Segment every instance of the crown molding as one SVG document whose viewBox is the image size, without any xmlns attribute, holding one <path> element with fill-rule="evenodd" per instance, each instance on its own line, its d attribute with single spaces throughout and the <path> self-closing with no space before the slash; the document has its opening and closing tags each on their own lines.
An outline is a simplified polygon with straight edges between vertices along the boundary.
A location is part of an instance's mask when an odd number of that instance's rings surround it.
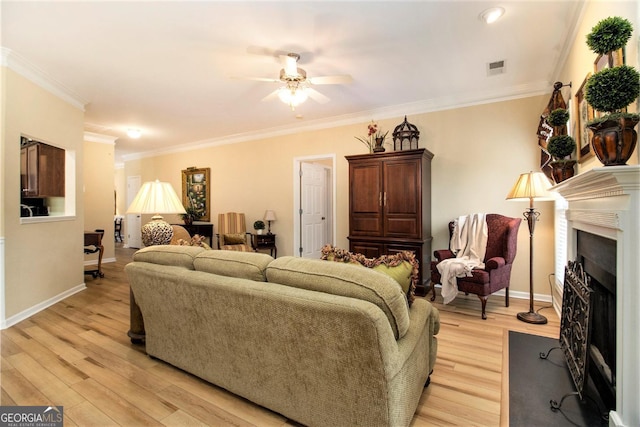
<svg viewBox="0 0 640 427">
<path fill-rule="evenodd" d="M 112 136 L 106 135 L 85 131 L 84 134 L 84 140 L 90 142 L 101 143 L 106 144 L 115 145 L 115 141 L 119 138 Z"/>
<path fill-rule="evenodd" d="M 14 52 L 10 49 L 0 46 L 0 60 L 1 65 L 8 68 L 49 92 L 67 102 L 80 110 L 85 111 L 85 105 L 88 103 L 78 95 L 27 60 Z"/>
<path fill-rule="evenodd" d="M 496 90 L 483 90 L 470 93 L 462 97 L 444 97 L 386 107 L 310 121 L 300 124 L 289 125 L 197 141 L 168 148 L 128 154 L 121 156 L 125 162 L 135 160 L 211 147 L 276 137 L 298 133 L 351 125 L 370 121 L 373 116 L 378 120 L 439 111 L 505 101 L 547 94 L 553 90 L 553 84 L 549 82 L 539 82 Z"/>
</svg>

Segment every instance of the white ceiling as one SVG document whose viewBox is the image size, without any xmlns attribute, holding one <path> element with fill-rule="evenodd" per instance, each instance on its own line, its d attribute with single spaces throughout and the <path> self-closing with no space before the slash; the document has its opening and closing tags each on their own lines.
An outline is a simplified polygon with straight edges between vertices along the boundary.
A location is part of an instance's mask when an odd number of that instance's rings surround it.
<svg viewBox="0 0 640 427">
<path fill-rule="evenodd" d="M 116 137 L 116 161 L 181 145 L 215 144 L 336 123 L 364 121 L 542 93 L 550 94 L 585 0 L 409 1 L 330 2 L 274 1 L 167 1 L 99 1 L 1 1 L 1 45 L 61 84 L 85 104 L 86 130 Z M 301 53 L 299 66 L 307 71 L 309 77 L 350 73 L 354 82 L 349 85 L 325 85 L 313 87 L 331 99 L 326 105 L 310 100 L 292 111 L 277 99 L 260 101 L 277 88 L 279 84 L 231 78 L 241 76 L 277 78 L 281 65 L 275 57 L 247 53 L 251 46 Z M 503 19 L 489 26 L 478 18 L 483 10 L 498 5 L 506 9 Z M 487 63 L 500 60 L 506 61 L 506 73 L 488 77 Z M 140 128 L 144 135 L 136 141 L 125 136 L 128 127 Z"/>
</svg>

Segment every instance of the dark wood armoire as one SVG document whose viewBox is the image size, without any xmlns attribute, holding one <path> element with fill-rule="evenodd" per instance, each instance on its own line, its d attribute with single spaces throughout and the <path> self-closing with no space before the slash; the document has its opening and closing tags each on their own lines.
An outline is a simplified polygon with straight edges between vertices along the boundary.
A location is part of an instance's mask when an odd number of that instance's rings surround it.
<svg viewBox="0 0 640 427">
<path fill-rule="evenodd" d="M 430 267 L 431 244 L 431 161 L 434 155 L 424 148 L 404 151 L 346 156 L 349 163 L 349 233 L 350 251 L 364 254 L 368 257 L 374 257 L 406 250 L 413 251 L 420 264 L 420 281 L 415 293 L 425 296 L 430 275 L 426 269 Z"/>
</svg>

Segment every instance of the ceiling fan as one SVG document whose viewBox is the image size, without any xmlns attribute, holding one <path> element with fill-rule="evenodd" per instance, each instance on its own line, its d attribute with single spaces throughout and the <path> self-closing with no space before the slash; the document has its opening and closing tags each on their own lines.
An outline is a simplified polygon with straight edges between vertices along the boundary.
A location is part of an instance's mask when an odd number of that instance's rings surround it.
<svg viewBox="0 0 640 427">
<path fill-rule="evenodd" d="M 293 111 L 297 106 L 304 102 L 309 97 L 320 103 L 325 103 L 329 101 L 328 97 L 311 87 L 311 85 L 334 84 L 347 84 L 351 83 L 353 79 L 350 75 L 341 75 L 314 77 L 308 77 L 305 70 L 297 67 L 300 55 L 296 53 L 286 53 L 279 51 L 275 51 L 272 55 L 278 57 L 282 63 L 283 67 L 280 71 L 279 79 L 254 77 L 245 77 L 245 79 L 279 83 L 284 84 L 261 100 L 265 101 L 269 100 L 277 96 L 281 101 L 290 106 Z"/>
</svg>

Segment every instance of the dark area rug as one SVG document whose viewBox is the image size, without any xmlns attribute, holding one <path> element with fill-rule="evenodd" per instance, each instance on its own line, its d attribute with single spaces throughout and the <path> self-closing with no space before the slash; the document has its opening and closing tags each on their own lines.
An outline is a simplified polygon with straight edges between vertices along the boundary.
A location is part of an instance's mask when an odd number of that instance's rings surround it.
<svg viewBox="0 0 640 427">
<path fill-rule="evenodd" d="M 559 340 L 519 332 L 509 331 L 509 423 L 511 427 L 560 426 L 607 426 L 609 421 L 602 420 L 599 407 L 587 397 L 582 403 L 577 395 L 566 397 L 558 411 L 551 411 L 550 399 L 560 403 L 564 395 L 576 391 L 564 357 L 563 351 L 559 348 L 552 351 L 547 359 L 540 358 L 540 353 L 547 353 L 551 348 L 559 346 Z M 587 396 L 595 396 L 593 385 L 589 383 Z"/>
</svg>

